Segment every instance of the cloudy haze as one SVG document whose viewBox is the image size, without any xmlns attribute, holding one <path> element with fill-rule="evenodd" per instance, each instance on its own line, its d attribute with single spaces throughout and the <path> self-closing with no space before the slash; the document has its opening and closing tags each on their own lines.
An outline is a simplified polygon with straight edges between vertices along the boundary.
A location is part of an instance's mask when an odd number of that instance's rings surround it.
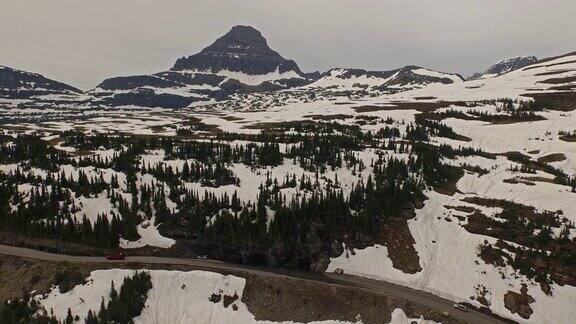
<svg viewBox="0 0 576 324">
<path fill-rule="evenodd" d="M 170 68 L 177 58 L 197 52 L 237 24 L 251 25 L 263 32 L 271 46 L 285 57 L 296 60 L 304 71 L 323 70 L 333 67 L 352 67 L 376 70 L 384 70 L 411 64 L 468 75 L 483 69 L 500 59 L 521 55 L 551 56 L 576 51 L 575 20 L 576 0 L 418 0 L 226 0 L 153 0 L 58 0 L 42 1 L 20 0 L 0 0 L 0 64 L 42 74 L 84 89 L 92 88 L 104 79 L 112 76 L 142 74 L 161 71 Z"/>
</svg>

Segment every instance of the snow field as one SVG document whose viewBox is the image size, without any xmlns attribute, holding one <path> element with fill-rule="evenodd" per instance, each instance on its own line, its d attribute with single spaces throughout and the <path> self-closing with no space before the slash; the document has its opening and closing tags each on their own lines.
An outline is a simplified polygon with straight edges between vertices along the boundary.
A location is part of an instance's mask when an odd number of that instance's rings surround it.
<svg viewBox="0 0 576 324">
<path fill-rule="evenodd" d="M 246 282 L 245 278 L 204 271 L 193 271 L 139 270 L 149 272 L 151 277 L 152 288 L 149 292 L 144 308 L 140 316 L 133 319 L 136 324 L 154 324 L 169 323 L 173 324 L 202 323 L 279 323 L 268 321 L 258 321 L 242 301 L 243 293 Z M 61 320 L 66 319 L 68 307 L 73 314 L 79 315 L 82 324 L 89 310 L 98 313 L 102 299 L 108 304 L 110 288 L 113 282 L 118 292 L 124 278 L 133 275 L 136 270 L 112 269 L 93 271 L 87 279 L 87 284 L 77 286 L 65 293 L 60 293 L 58 288 L 54 287 L 51 292 L 44 296 L 39 295 L 35 297 L 48 312 L 53 311 L 55 316 Z M 391 323 L 400 324 L 417 322 L 423 324 L 434 323 L 420 319 L 409 319 L 400 308 L 393 311 Z M 222 296 L 237 297 L 230 305 L 224 306 L 224 297 L 216 302 L 209 301 L 213 294 Z M 323 324 L 342 324 L 350 322 L 329 320 L 310 323 Z M 290 324 L 295 322 L 288 321 L 281 323 Z"/>
</svg>

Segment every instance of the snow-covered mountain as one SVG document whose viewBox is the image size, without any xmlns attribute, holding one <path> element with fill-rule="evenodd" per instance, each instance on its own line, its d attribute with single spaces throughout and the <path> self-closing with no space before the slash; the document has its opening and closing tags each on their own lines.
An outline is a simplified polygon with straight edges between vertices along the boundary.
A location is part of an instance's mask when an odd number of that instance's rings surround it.
<svg viewBox="0 0 576 324">
<path fill-rule="evenodd" d="M 235 26 L 226 34 L 218 39 L 211 45 L 196 54 L 178 59 L 172 68 L 168 71 L 147 75 L 120 77 L 105 80 L 90 92 L 94 97 L 93 104 L 108 106 L 131 106 L 178 108 L 185 107 L 193 103 L 222 100 L 237 92 L 255 92 L 279 90 L 308 84 L 316 78 L 317 74 L 304 74 L 295 62 L 284 58 L 269 47 L 266 40 L 258 30 L 247 26 Z"/>
<path fill-rule="evenodd" d="M 280 54 L 269 47 L 266 40 L 258 30 L 248 26 L 235 26 L 226 34 L 198 53 L 187 57 L 180 58 L 169 71 L 148 75 L 113 78 L 104 81 L 90 92 L 94 97 L 93 104 L 108 106 L 133 106 L 179 108 L 225 100 L 235 93 L 257 93 L 282 90 L 302 87 L 341 91 L 366 90 L 396 92 L 421 87 L 433 83 L 449 84 L 464 81 L 459 75 L 438 72 L 414 66 L 410 66 L 390 71 L 368 71 L 357 69 L 332 69 L 321 75 L 317 73 L 303 73 L 294 61 L 283 58 Z"/>
<path fill-rule="evenodd" d="M 196 54 L 178 59 L 171 70 L 176 71 L 194 70 L 205 71 L 218 72 L 222 70 L 241 73 L 248 75 L 264 75 L 277 72 L 281 75 L 285 73 L 292 73 L 293 76 L 304 76 L 295 61 L 284 58 L 278 53 L 269 47 L 266 40 L 259 31 L 249 26 L 235 26 L 226 34 L 218 39 L 212 44 Z"/>
<path fill-rule="evenodd" d="M 507 59 L 499 62 L 493 65 L 486 70 L 482 73 L 477 73 L 468 78 L 468 80 L 484 79 L 493 77 L 497 76 L 517 70 L 529 65 L 536 63 L 539 60 L 534 56 L 521 56 Z"/>
</svg>

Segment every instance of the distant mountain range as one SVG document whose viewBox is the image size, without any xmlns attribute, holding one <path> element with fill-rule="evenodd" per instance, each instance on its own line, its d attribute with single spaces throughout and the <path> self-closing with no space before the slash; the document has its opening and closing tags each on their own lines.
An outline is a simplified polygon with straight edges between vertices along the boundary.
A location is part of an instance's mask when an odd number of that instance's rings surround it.
<svg viewBox="0 0 576 324">
<path fill-rule="evenodd" d="M 458 74 L 440 72 L 416 66 L 409 66 L 389 71 L 369 71 L 358 69 L 332 69 L 322 74 L 302 72 L 296 62 L 285 58 L 269 47 L 267 41 L 258 30 L 248 26 L 236 26 L 212 44 L 196 54 L 178 59 L 170 70 L 147 75 L 116 77 L 104 80 L 95 88 L 85 93 L 69 85 L 45 78 L 41 75 L 17 70 L 5 67 L 0 67 L 0 97 L 4 104 L 10 101 L 31 106 L 40 106 L 60 104 L 79 105 L 94 107 L 116 107 L 120 106 L 181 108 L 200 103 L 218 102 L 240 93 L 267 92 L 306 86 L 344 91 L 364 91 L 397 92 L 424 87 L 430 84 L 452 84 L 466 81 Z M 483 73 L 476 74 L 468 80 L 494 77 L 507 73 L 537 62 L 536 58 L 532 56 L 514 58 L 497 63 Z"/>
</svg>

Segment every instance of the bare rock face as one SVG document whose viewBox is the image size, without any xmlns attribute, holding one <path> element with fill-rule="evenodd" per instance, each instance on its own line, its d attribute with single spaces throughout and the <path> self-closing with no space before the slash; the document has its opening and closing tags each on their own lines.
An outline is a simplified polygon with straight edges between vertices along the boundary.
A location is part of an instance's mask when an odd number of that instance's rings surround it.
<svg viewBox="0 0 576 324">
<path fill-rule="evenodd" d="M 422 267 L 420 265 L 420 258 L 417 251 L 414 246 L 416 242 L 408 226 L 407 219 L 412 218 L 406 215 L 414 214 L 413 210 L 406 210 L 404 217 L 391 218 L 389 222 L 383 226 L 379 235 L 379 241 L 387 247 L 389 257 L 393 264 L 394 268 L 398 269 L 407 274 L 414 274 L 422 271 Z"/>
<path fill-rule="evenodd" d="M 344 249 L 342 245 L 342 244 L 337 241 L 335 241 L 331 243 L 330 248 L 330 256 L 335 258 L 341 255 L 344 253 Z"/>
<path fill-rule="evenodd" d="M 222 70 L 226 70 L 244 73 L 254 75 L 260 75 L 278 71 L 282 73 L 289 71 L 294 71 L 301 75 L 302 73 L 297 65 L 294 61 L 285 59 L 278 53 L 269 47 L 266 40 L 259 31 L 249 26 L 235 26 L 226 34 L 218 39 L 211 45 L 194 55 L 184 58 L 178 59 L 173 68 L 172 71 L 189 70 L 197 70 L 204 71 L 209 70 L 215 72 Z"/>
<path fill-rule="evenodd" d="M 534 298 L 527 293 L 527 288 L 526 284 L 523 284 L 520 293 L 509 291 L 504 295 L 504 300 L 505 306 L 511 313 L 515 313 L 525 319 L 529 319 L 533 311 L 529 304 L 535 302 Z"/>
</svg>

